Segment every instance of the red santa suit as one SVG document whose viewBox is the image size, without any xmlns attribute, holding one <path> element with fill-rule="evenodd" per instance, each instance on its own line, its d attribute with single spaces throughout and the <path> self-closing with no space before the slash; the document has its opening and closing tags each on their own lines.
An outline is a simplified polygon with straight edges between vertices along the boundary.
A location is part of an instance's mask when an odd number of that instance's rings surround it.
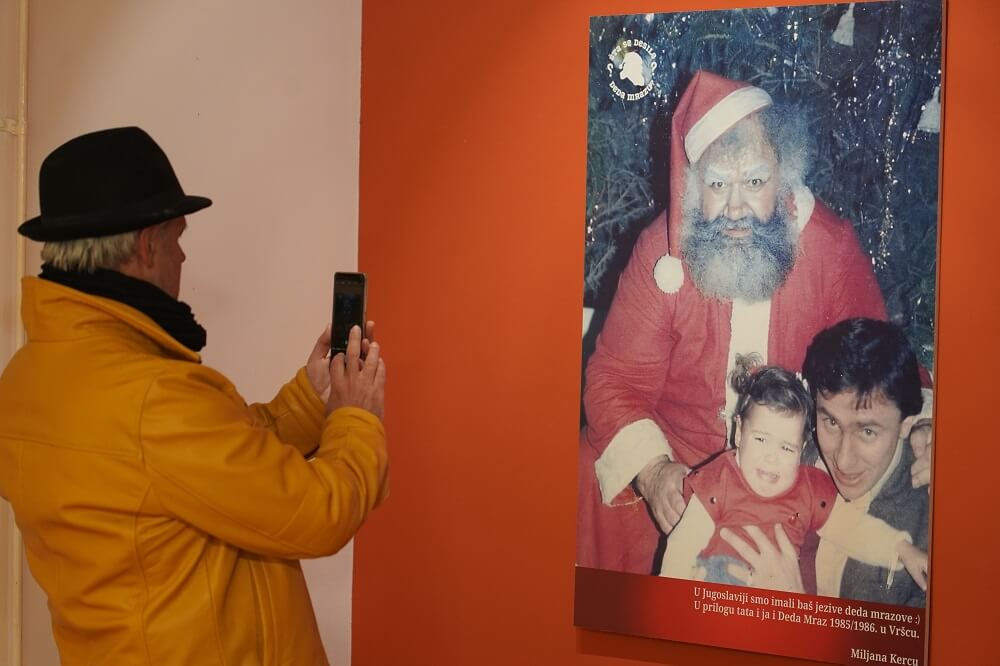
<svg viewBox="0 0 1000 666">
<path fill-rule="evenodd" d="M 849 316 L 886 319 L 885 306 L 868 256 L 862 251 L 851 223 L 836 216 L 799 183 L 787 207 L 799 231 L 797 255 L 791 272 L 769 301 L 752 303 L 705 298 L 695 287 L 680 256 L 683 194 L 687 169 L 716 139 L 739 120 L 772 103 L 764 90 L 698 71 L 682 97 L 673 118 L 671 154 L 671 209 L 642 232 L 620 281 L 606 321 L 587 366 L 584 395 L 587 425 L 581 435 L 577 565 L 637 573 L 654 573 L 654 555 L 661 535 L 641 498 L 633 492 L 631 482 L 649 461 L 662 454 L 691 467 L 723 449 L 735 397 L 725 382 L 736 354 L 758 353 L 765 363 L 799 371 L 809 343 L 817 332 Z"/>
</svg>

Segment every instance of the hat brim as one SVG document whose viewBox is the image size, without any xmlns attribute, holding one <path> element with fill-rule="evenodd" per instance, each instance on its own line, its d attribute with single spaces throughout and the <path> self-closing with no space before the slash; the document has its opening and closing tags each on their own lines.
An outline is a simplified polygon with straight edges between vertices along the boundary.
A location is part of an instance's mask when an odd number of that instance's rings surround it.
<svg viewBox="0 0 1000 666">
<path fill-rule="evenodd" d="M 75 240 L 85 238 L 95 238 L 123 233 L 140 229 L 196 212 L 213 204 L 210 198 L 191 195 L 185 195 L 174 200 L 152 205 L 148 201 L 132 206 L 122 207 L 112 211 L 102 211 L 91 214 L 63 216 L 42 215 L 29 219 L 18 227 L 18 233 L 32 240 L 42 242 Z"/>
</svg>

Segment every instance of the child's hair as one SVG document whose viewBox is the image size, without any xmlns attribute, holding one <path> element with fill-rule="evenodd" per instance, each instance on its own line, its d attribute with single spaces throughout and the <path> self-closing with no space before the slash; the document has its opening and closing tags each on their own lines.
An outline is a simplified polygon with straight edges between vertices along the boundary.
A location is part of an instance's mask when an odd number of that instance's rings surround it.
<svg viewBox="0 0 1000 666">
<path fill-rule="evenodd" d="M 816 335 L 807 350 L 802 371 L 808 381 L 813 398 L 820 391 L 825 396 L 854 391 L 857 396 L 857 409 L 869 405 L 873 396 L 882 396 L 896 404 L 903 418 L 920 413 L 923 401 L 918 361 L 902 329 L 889 322 L 863 318 L 855 318 L 842 321 Z"/>
<path fill-rule="evenodd" d="M 804 418 L 803 449 L 807 463 L 814 454 L 813 438 L 815 414 L 813 399 L 802 380 L 787 370 L 778 366 L 761 366 L 759 355 L 753 354 L 744 355 L 736 354 L 736 368 L 730 373 L 729 380 L 732 387 L 739 396 L 734 411 L 734 425 L 736 416 L 745 421 L 752 405 L 765 406 L 780 413 L 792 415 L 801 414 Z M 735 424 L 731 437 L 731 444 L 735 446 Z"/>
</svg>

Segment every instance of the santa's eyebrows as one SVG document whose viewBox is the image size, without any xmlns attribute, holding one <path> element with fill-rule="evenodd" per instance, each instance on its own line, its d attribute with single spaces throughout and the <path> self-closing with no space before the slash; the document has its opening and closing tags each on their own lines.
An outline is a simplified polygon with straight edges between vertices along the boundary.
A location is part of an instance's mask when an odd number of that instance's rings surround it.
<svg viewBox="0 0 1000 666">
<path fill-rule="evenodd" d="M 737 169 L 710 165 L 705 167 L 704 178 L 704 182 L 709 183 L 717 181 L 729 182 L 735 179 L 739 174 Z M 760 163 L 753 164 L 747 169 L 743 171 L 745 180 L 758 179 L 767 180 L 772 174 L 771 165 L 765 161 L 758 162 Z"/>
<path fill-rule="evenodd" d="M 771 175 L 771 168 L 769 164 L 765 162 L 753 166 L 746 171 L 746 179 L 768 179 Z"/>
<path fill-rule="evenodd" d="M 734 170 L 730 168 L 722 168 L 711 166 L 706 167 L 704 175 L 704 183 L 710 183 L 716 181 L 728 182 L 734 176 Z"/>
</svg>

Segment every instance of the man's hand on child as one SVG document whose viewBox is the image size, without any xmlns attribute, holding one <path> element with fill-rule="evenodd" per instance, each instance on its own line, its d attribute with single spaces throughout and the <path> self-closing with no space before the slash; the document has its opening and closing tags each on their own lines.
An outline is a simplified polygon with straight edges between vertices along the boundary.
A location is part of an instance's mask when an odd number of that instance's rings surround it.
<svg viewBox="0 0 1000 666">
<path fill-rule="evenodd" d="M 804 585 L 801 578 L 797 553 L 780 524 L 776 524 L 774 530 L 778 549 L 759 527 L 751 525 L 743 527 L 755 544 L 756 548 L 727 528 L 723 528 L 720 532 L 721 538 L 731 545 L 749 566 L 732 563 L 727 568 L 729 574 L 744 582 L 747 586 L 789 592 L 804 593 Z"/>
<path fill-rule="evenodd" d="M 928 558 L 927 553 L 905 540 L 901 540 L 897 548 L 897 552 L 904 566 L 920 589 L 926 592 L 928 579 L 927 577 L 928 565 Z"/>
<path fill-rule="evenodd" d="M 664 534 L 669 534 L 680 519 L 686 505 L 683 498 L 683 480 L 689 471 L 688 467 L 682 464 L 671 462 L 668 456 L 665 455 L 652 459 L 636 477 L 636 486 L 639 493 L 646 501 L 657 523 Z"/>
</svg>

